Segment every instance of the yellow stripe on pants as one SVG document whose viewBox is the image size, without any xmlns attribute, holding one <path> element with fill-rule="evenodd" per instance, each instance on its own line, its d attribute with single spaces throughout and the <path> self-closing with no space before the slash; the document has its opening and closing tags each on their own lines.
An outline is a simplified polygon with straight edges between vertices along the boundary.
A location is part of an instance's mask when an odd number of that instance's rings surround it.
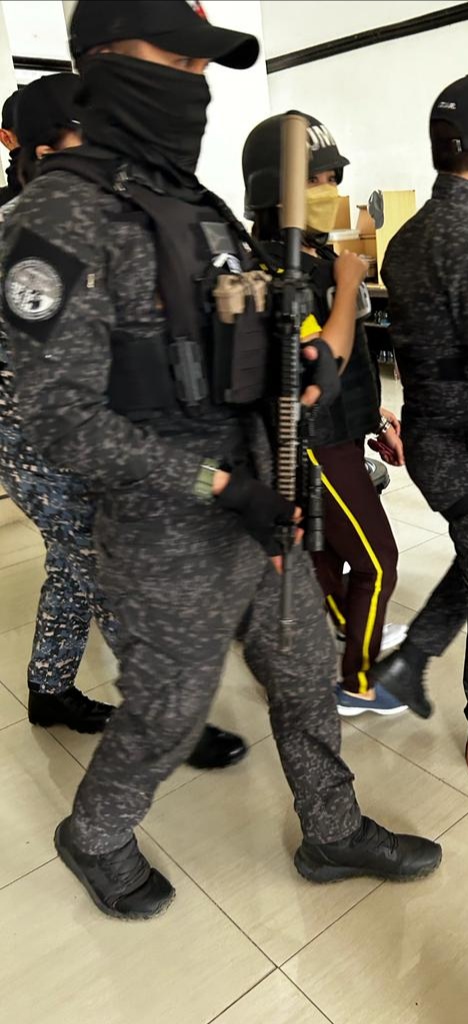
<svg viewBox="0 0 468 1024">
<path fill-rule="evenodd" d="M 336 603 L 331 595 L 327 595 L 326 600 L 339 625 L 344 628 L 346 627 L 346 620 L 345 618 L 339 609 Z"/>
<path fill-rule="evenodd" d="M 366 674 L 370 667 L 370 659 L 369 650 L 375 624 L 380 594 L 382 590 L 383 569 L 369 541 L 356 518 L 323 472 L 321 478 L 324 485 L 352 524 L 366 551 L 376 572 L 374 591 L 371 599 L 363 642 L 362 659 L 362 670 L 358 672 L 359 688 L 359 693 L 365 693 L 369 687 Z M 320 465 L 312 450 L 308 448 L 308 457 L 315 466 Z"/>
</svg>

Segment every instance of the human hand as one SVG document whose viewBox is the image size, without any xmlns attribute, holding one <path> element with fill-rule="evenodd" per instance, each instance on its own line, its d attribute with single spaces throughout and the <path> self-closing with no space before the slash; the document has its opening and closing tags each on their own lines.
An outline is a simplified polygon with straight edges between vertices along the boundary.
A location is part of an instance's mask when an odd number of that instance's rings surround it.
<svg viewBox="0 0 468 1024">
<path fill-rule="evenodd" d="M 381 407 L 380 411 L 380 415 L 384 418 L 388 420 L 399 438 L 401 435 L 401 423 L 396 414 L 391 411 Z"/>
<path fill-rule="evenodd" d="M 253 477 L 243 468 L 238 468 L 219 477 L 220 470 L 214 474 L 213 492 L 217 494 L 217 502 L 224 509 L 237 513 L 241 519 L 246 530 L 264 549 L 269 556 L 281 555 L 281 546 L 277 539 L 278 527 L 287 526 L 292 521 L 298 521 L 302 515 L 301 510 L 296 508 L 293 503 L 274 490 Z"/>
<path fill-rule="evenodd" d="M 275 569 L 279 575 L 283 575 L 283 561 L 284 555 L 273 555 L 270 559 Z M 297 545 L 301 542 L 304 534 L 304 530 L 297 527 L 295 531 L 295 537 L 294 544 Z M 303 516 L 302 509 L 296 506 L 293 518 L 293 522 L 300 522 Z"/>
<path fill-rule="evenodd" d="M 368 263 L 363 257 L 358 254 L 345 250 L 338 256 L 333 265 L 335 279 L 337 287 L 351 287 L 357 291 L 364 280 L 368 271 Z"/>
<path fill-rule="evenodd" d="M 401 439 L 391 425 L 384 433 L 380 435 L 378 440 L 373 443 L 369 442 L 370 446 L 378 450 L 382 460 L 388 464 L 396 466 L 403 466 L 405 462 L 403 445 Z"/>
</svg>

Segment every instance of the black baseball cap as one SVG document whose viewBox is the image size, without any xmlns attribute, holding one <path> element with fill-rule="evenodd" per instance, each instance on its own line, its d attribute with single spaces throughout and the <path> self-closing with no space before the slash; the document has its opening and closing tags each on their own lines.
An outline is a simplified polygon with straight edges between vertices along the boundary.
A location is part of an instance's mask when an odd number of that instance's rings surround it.
<svg viewBox="0 0 468 1024">
<path fill-rule="evenodd" d="M 125 39 L 143 39 L 169 52 L 195 58 L 207 58 L 229 67 L 243 69 L 254 65 L 259 53 L 258 40 L 252 35 L 213 26 L 208 22 L 202 4 L 188 0 L 97 0 L 79 0 L 71 21 L 70 34 L 70 47 L 73 55 L 77 60 L 93 47 Z"/>
<path fill-rule="evenodd" d="M 452 83 L 443 90 L 436 100 L 431 111 L 430 120 L 431 125 L 438 121 L 444 121 L 453 127 L 453 138 L 449 140 L 452 144 L 452 153 L 468 152 L 468 75 Z"/>
<path fill-rule="evenodd" d="M 61 73 L 41 77 L 19 91 L 15 113 L 15 129 L 21 146 L 35 146 L 47 144 L 56 130 L 69 128 L 79 129 L 75 106 L 77 94 L 81 87 L 80 77 L 71 73 Z"/>
<path fill-rule="evenodd" d="M 9 131 L 14 131 L 15 116 L 15 112 L 17 101 L 19 94 L 18 90 L 15 90 L 4 102 L 2 110 L 2 129 Z"/>
<path fill-rule="evenodd" d="M 250 210 L 267 209 L 276 205 L 280 198 L 280 178 L 282 125 L 284 114 L 273 116 L 263 121 L 252 130 L 244 145 L 242 160 L 244 180 L 246 191 L 246 208 Z M 350 161 L 340 153 L 335 140 L 324 124 L 312 116 L 296 111 L 290 111 L 304 117 L 308 124 L 309 165 L 308 169 L 309 177 L 316 173 L 328 170 L 335 170 L 338 184 L 342 181 L 343 169 Z"/>
</svg>

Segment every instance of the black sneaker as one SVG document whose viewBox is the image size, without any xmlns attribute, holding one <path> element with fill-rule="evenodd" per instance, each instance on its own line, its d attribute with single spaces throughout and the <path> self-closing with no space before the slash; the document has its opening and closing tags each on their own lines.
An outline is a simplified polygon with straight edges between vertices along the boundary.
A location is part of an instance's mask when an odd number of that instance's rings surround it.
<svg viewBox="0 0 468 1024">
<path fill-rule="evenodd" d="M 139 849 L 134 837 L 122 848 L 103 855 L 93 856 L 78 850 L 70 837 L 70 816 L 60 823 L 55 832 L 55 846 L 61 859 L 82 883 L 98 908 L 107 915 L 125 920 L 145 920 L 160 914 L 169 907 L 175 896 L 175 891 L 170 882 L 150 865 Z"/>
<path fill-rule="evenodd" d="M 425 667 L 419 667 L 411 663 L 405 656 L 404 647 L 374 665 L 370 673 L 370 683 L 373 687 L 378 684 L 384 687 L 386 691 L 405 704 L 418 716 L 427 719 L 432 715 L 433 707 L 426 695 L 424 683 Z"/>
<path fill-rule="evenodd" d="M 207 724 L 202 735 L 187 762 L 192 767 L 199 769 L 217 769 L 229 767 L 239 762 L 246 756 L 248 748 L 243 739 L 232 733 L 223 731 L 217 727 Z"/>
<path fill-rule="evenodd" d="M 295 857 L 295 864 L 298 871 L 304 878 L 319 883 L 332 882 L 356 877 L 371 876 L 398 881 L 408 880 L 427 876 L 439 866 L 443 854 L 440 845 L 424 838 L 393 833 L 364 816 L 360 827 L 352 836 L 332 844 L 313 845 L 304 840 Z"/>
<path fill-rule="evenodd" d="M 30 724 L 46 727 L 62 724 L 80 733 L 98 733 L 103 731 L 108 720 L 114 710 L 113 706 L 90 698 L 73 686 L 58 694 L 43 693 L 31 690 L 29 692 L 28 713 Z"/>
</svg>

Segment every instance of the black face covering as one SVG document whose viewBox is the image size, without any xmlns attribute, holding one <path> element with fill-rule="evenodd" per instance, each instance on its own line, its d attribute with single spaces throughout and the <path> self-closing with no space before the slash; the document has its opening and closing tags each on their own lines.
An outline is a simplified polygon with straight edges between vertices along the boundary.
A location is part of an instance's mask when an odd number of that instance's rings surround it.
<svg viewBox="0 0 468 1024">
<path fill-rule="evenodd" d="M 206 124 L 206 113 L 210 98 L 210 91 L 204 76 L 186 72 L 134 58 L 111 53 L 93 56 L 84 62 L 81 71 L 83 86 L 78 98 L 78 113 L 86 140 L 130 157 L 138 158 L 151 165 L 161 165 L 161 157 L 180 170 L 194 174 Z"/>
</svg>

